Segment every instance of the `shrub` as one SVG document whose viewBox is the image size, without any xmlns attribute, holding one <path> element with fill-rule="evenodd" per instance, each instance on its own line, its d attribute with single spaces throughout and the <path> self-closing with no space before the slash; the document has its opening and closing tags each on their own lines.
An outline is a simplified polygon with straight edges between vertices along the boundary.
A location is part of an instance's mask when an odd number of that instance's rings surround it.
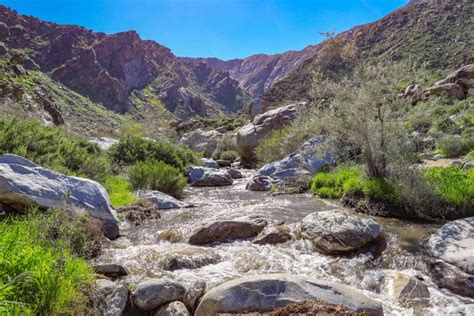
<svg viewBox="0 0 474 316">
<path fill-rule="evenodd" d="M 132 165 L 138 162 L 149 161 L 151 160 L 162 161 L 177 168 L 182 172 L 186 172 L 190 164 L 197 164 L 199 161 L 197 154 L 185 146 L 172 144 L 167 142 L 154 141 L 136 136 L 130 135 L 121 138 L 119 143 L 111 147 L 109 151 L 110 156 L 113 162 L 120 165 Z"/>
<path fill-rule="evenodd" d="M 433 190 L 449 203 L 461 209 L 469 210 L 473 208 L 474 204 L 474 169 L 469 169 L 463 172 L 458 166 L 452 166 L 448 167 L 435 167 L 425 170 L 423 176 Z"/>
<path fill-rule="evenodd" d="M 378 201 L 390 203 L 392 205 L 397 205 L 400 199 L 399 194 L 394 184 L 386 179 L 376 178 L 370 178 L 363 181 L 362 191 L 366 199 L 373 201 Z"/>
<path fill-rule="evenodd" d="M 5 119 L 0 119 L 0 154 L 4 154 L 9 153 L 19 155 L 31 160 L 40 165 L 67 174 L 87 177 L 99 181 L 103 180 L 109 169 L 109 164 L 107 159 L 102 154 L 100 149 L 97 145 L 92 143 L 81 137 L 65 135 L 62 129 L 55 127 L 43 127 L 39 121 L 29 119 L 25 120 Z"/>
<path fill-rule="evenodd" d="M 142 189 L 157 190 L 175 197 L 179 198 L 183 196 L 184 189 L 187 183 L 186 179 L 180 172 L 180 170 L 161 161 L 152 161 L 150 162 L 140 162 L 129 169 L 129 176 L 131 185 L 135 189 Z"/>
<path fill-rule="evenodd" d="M 236 160 L 239 156 L 239 154 L 235 151 L 226 151 L 222 152 L 218 152 L 213 155 L 213 159 L 218 160 L 218 159 L 227 160 L 232 162 Z"/>
<path fill-rule="evenodd" d="M 111 202 L 114 207 L 120 207 L 129 205 L 136 201 L 137 197 L 131 192 L 131 185 L 127 181 L 127 180 L 120 176 L 108 176 L 105 180 L 104 185 L 109 195 Z"/>
<path fill-rule="evenodd" d="M 287 155 L 288 151 L 282 146 L 282 142 L 291 130 L 291 127 L 287 127 L 280 130 L 273 132 L 272 135 L 264 139 L 262 143 L 257 147 L 255 151 L 257 159 L 263 163 L 268 163 L 282 159 Z"/>
<path fill-rule="evenodd" d="M 474 137 L 469 135 L 446 135 L 439 141 L 438 145 L 438 149 L 440 149 L 442 153 L 448 157 L 458 157 L 468 153 L 474 146 Z"/>
<path fill-rule="evenodd" d="M 362 183 L 360 179 L 360 171 L 354 168 L 340 168 L 336 170 L 327 172 L 318 172 L 313 179 L 311 187 L 311 192 L 323 198 L 332 198 L 334 199 L 342 197 L 345 192 L 355 194 L 361 191 Z"/>
<path fill-rule="evenodd" d="M 0 223 L 0 314 L 15 315 L 21 314 L 42 315 L 75 314 L 83 313 L 87 308 L 87 299 L 86 294 L 93 279 L 93 273 L 85 261 L 74 256 L 72 252 L 71 245 L 78 243 L 78 235 L 84 236 L 76 226 L 70 224 L 63 226 L 66 222 L 59 219 L 58 215 L 53 213 L 43 214 L 35 213 L 21 218 L 8 218 Z"/>
</svg>

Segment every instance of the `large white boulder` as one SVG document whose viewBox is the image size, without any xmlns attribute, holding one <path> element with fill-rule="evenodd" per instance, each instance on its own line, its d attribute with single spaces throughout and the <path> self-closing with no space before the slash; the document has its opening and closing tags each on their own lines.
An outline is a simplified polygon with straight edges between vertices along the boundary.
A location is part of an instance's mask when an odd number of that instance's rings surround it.
<svg viewBox="0 0 474 316">
<path fill-rule="evenodd" d="M 269 176 L 275 181 L 280 181 L 287 178 L 308 176 L 309 177 L 314 175 L 325 165 L 334 163 L 334 156 L 329 149 L 327 137 L 322 135 L 313 138 L 304 143 L 299 149 L 290 155 L 279 161 L 276 161 L 265 165 L 257 171 L 256 176 Z"/>
<path fill-rule="evenodd" d="M 448 223 L 443 226 L 429 238 L 426 244 L 426 250 L 433 264 L 432 274 L 435 276 L 434 280 L 441 286 L 449 289 L 457 293 L 465 296 L 474 297 L 474 217 L 470 217 L 453 221 Z"/>
<path fill-rule="evenodd" d="M 214 130 L 209 131 L 205 131 L 201 129 L 198 129 L 191 132 L 184 134 L 181 139 L 180 143 L 184 144 L 191 148 L 192 150 L 197 151 L 203 153 L 204 157 L 211 157 L 214 152 L 215 152 L 217 148 L 218 142 L 223 136 L 223 134 L 218 132 Z"/>
<path fill-rule="evenodd" d="M 239 153 L 244 160 L 253 158 L 254 150 L 265 138 L 269 136 L 275 131 L 281 129 L 290 124 L 296 119 L 298 108 L 301 104 L 293 104 L 277 108 L 255 116 L 252 121 L 238 130 L 236 139 L 237 143 L 237 149 Z"/>
<path fill-rule="evenodd" d="M 174 282 L 156 279 L 149 279 L 139 284 L 135 291 L 133 292 L 132 297 L 133 304 L 143 311 L 151 311 L 162 305 L 172 302 L 182 300 L 186 289 L 181 285 Z"/>
<path fill-rule="evenodd" d="M 108 195 L 104 187 L 97 182 L 92 180 L 64 175 L 39 166 L 23 157 L 8 154 L 0 156 L 0 203 L 8 205 L 15 209 L 22 210 L 31 207 L 37 207 L 46 209 L 55 207 L 64 208 L 73 213 L 79 214 L 83 211 L 95 219 L 102 221 L 104 234 L 111 239 L 118 237 L 119 233 L 118 223 L 115 212 L 111 206 Z"/>
<path fill-rule="evenodd" d="M 203 167 L 195 166 L 189 168 L 188 175 L 188 179 L 192 186 L 224 186 L 233 184 L 233 180 L 230 174 L 225 170 L 215 169 Z"/>
<path fill-rule="evenodd" d="M 380 236 L 381 232 L 379 224 L 372 219 L 362 217 L 358 215 L 351 214 L 346 211 L 337 209 L 333 210 L 311 213 L 303 219 L 299 228 L 298 234 L 304 239 L 310 240 L 315 248 L 320 252 L 327 254 L 335 254 L 349 252 L 356 250 L 366 245 Z"/>
<path fill-rule="evenodd" d="M 380 304 L 373 301 L 358 291 L 343 285 L 309 278 L 303 276 L 287 274 L 268 274 L 257 276 L 249 276 L 226 282 L 210 290 L 203 297 L 194 315 L 199 316 L 216 315 L 220 313 L 236 314 L 254 312 L 265 312 L 294 303 L 309 300 L 320 300 L 332 304 L 341 305 L 365 315 L 383 315 L 383 310 Z"/>
</svg>

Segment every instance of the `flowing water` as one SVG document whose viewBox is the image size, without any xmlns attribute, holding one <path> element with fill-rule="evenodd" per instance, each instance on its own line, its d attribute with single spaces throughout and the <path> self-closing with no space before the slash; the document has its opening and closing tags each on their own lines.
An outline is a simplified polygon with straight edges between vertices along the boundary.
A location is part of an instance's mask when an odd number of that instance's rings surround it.
<svg viewBox="0 0 474 316">
<path fill-rule="evenodd" d="M 325 201 L 308 194 L 272 196 L 268 193 L 245 191 L 246 179 L 242 179 L 227 187 L 191 188 L 188 192 L 186 202 L 194 204 L 194 208 L 163 211 L 161 220 L 150 221 L 138 227 L 133 227 L 124 222 L 122 229 L 123 237 L 112 242 L 96 261 L 107 263 L 119 263 L 126 267 L 131 273 L 128 281 L 136 283 L 145 277 L 154 277 L 174 280 L 188 286 L 197 281 L 205 281 L 209 288 L 225 281 L 242 276 L 276 272 L 283 272 L 306 275 L 330 281 L 340 282 L 363 291 L 366 295 L 382 304 L 386 315 L 474 315 L 474 301 L 453 294 L 436 286 L 428 275 L 420 253 L 420 246 L 423 240 L 438 228 L 436 225 L 412 223 L 384 218 L 374 218 L 382 225 L 387 246 L 380 251 L 373 250 L 348 257 L 331 257 L 312 251 L 310 243 L 302 241 L 294 241 L 278 245 L 255 245 L 248 241 L 239 241 L 207 247 L 197 247 L 186 244 L 184 240 L 189 233 L 202 224 L 221 219 L 237 218 L 244 215 L 259 214 L 272 221 L 279 222 L 283 221 L 294 227 L 298 221 L 313 212 L 333 209 L 339 206 L 331 202 Z M 392 275 L 398 271 L 423 280 L 429 287 L 430 301 L 409 306 L 402 306 L 393 295 L 393 285 L 389 281 L 384 287 L 380 287 L 382 277 Z M 168 271 L 162 269 L 170 259 L 178 256 L 198 260 L 212 262 L 199 268 Z"/>
</svg>

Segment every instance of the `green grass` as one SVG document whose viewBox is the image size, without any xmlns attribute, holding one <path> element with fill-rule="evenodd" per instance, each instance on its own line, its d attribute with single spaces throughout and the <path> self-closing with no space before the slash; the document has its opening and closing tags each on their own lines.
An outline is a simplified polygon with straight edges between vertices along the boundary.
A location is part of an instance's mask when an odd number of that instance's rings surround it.
<svg viewBox="0 0 474 316">
<path fill-rule="evenodd" d="M 440 195 L 445 201 L 462 209 L 468 209 L 474 207 L 474 169 L 469 169 L 465 171 L 456 166 L 451 166 L 449 167 L 436 167 L 430 168 L 424 171 L 423 175 L 426 181 L 430 184 L 434 191 Z"/>
<path fill-rule="evenodd" d="M 120 176 L 107 176 L 104 182 L 104 185 L 109 195 L 113 207 L 120 207 L 129 205 L 136 201 L 137 197 L 131 192 L 131 186 L 126 179 Z"/>
<path fill-rule="evenodd" d="M 134 189 L 143 189 L 156 190 L 173 196 L 180 199 L 183 196 L 184 190 L 187 184 L 187 179 L 182 174 L 179 169 L 160 161 L 152 161 L 150 162 L 140 162 L 130 168 L 129 173 L 130 183 Z"/>
<path fill-rule="evenodd" d="M 72 245 L 77 243 L 81 237 L 76 236 L 80 233 L 71 226 L 65 226 L 58 221 L 57 214 L 35 214 L 17 218 L 10 218 L 0 222 L 0 315 L 43 315 L 76 314 L 83 312 L 87 309 L 87 293 L 93 280 L 93 274 L 86 261 L 75 256 L 72 252 Z"/>
<path fill-rule="evenodd" d="M 333 171 L 325 172 L 319 172 L 313 179 L 311 186 L 311 192 L 323 198 L 327 198 L 336 199 L 342 197 L 345 192 L 349 192 L 354 194 L 362 191 L 363 181 L 360 179 L 361 173 L 357 168 L 340 168 Z"/>
</svg>

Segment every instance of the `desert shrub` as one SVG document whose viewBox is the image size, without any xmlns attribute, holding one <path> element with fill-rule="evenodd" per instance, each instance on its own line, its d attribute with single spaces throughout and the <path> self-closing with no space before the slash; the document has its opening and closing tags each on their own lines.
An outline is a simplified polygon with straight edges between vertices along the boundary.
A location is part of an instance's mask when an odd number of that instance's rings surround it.
<svg viewBox="0 0 474 316">
<path fill-rule="evenodd" d="M 199 160 L 198 155 L 187 147 L 166 142 L 155 141 L 132 135 L 128 135 L 121 138 L 119 143 L 111 147 L 109 151 L 109 154 L 113 163 L 120 165 L 132 165 L 138 162 L 149 161 L 151 160 L 162 161 L 177 168 L 182 172 L 186 172 L 186 171 L 190 164 L 197 164 Z"/>
<path fill-rule="evenodd" d="M 220 159 L 225 160 L 232 161 L 232 162 L 239 158 L 239 154 L 235 151 L 229 150 L 230 151 L 217 152 L 214 154 L 212 158 L 216 160 Z"/>
<path fill-rule="evenodd" d="M 465 156 L 464 160 L 467 162 L 474 162 L 474 148 L 473 150 L 469 150 L 471 151 Z"/>
<path fill-rule="evenodd" d="M 434 192 L 438 194 L 448 203 L 454 205 L 458 208 L 468 210 L 474 208 L 474 169 L 469 169 L 463 172 L 458 166 L 451 166 L 449 167 L 436 167 L 427 169 L 422 173 L 425 179 L 434 191 Z"/>
<path fill-rule="evenodd" d="M 185 177 L 181 174 L 180 170 L 161 161 L 152 161 L 150 162 L 140 162 L 133 166 L 129 170 L 129 177 L 131 185 L 135 189 L 142 189 L 157 190 L 175 197 L 179 198 L 183 196 L 184 188 L 186 187 L 187 181 Z"/>
<path fill-rule="evenodd" d="M 474 135 L 447 135 L 440 139 L 438 144 L 438 148 L 442 153 L 448 157 L 458 157 L 468 153 L 474 146 Z"/>
<path fill-rule="evenodd" d="M 391 204 L 392 205 L 397 205 L 400 200 L 399 193 L 395 184 L 391 181 L 386 179 L 380 178 L 367 178 L 362 183 L 362 191 L 365 198 L 371 201 L 379 201 Z"/>
<path fill-rule="evenodd" d="M 283 158 L 287 155 L 287 150 L 282 145 L 282 143 L 292 128 L 290 126 L 280 130 L 276 130 L 259 145 L 255 150 L 257 159 L 263 163 L 268 163 L 279 160 Z"/>
<path fill-rule="evenodd" d="M 114 207 L 120 207 L 129 205 L 136 201 L 137 197 L 131 192 L 131 186 L 126 179 L 120 176 L 107 176 L 104 182 L 104 185 L 109 195 L 111 202 Z"/>
<path fill-rule="evenodd" d="M 2 118 L 0 121 L 0 154 L 10 153 L 25 157 L 44 167 L 50 168 L 56 171 L 72 175 L 87 177 L 99 181 L 103 180 L 109 169 L 109 163 L 106 157 L 102 155 L 100 148 L 95 144 L 89 142 L 84 138 L 76 136 L 65 135 L 63 130 L 58 127 L 43 127 L 39 121 L 27 119 L 25 120 L 19 120 Z"/>
<path fill-rule="evenodd" d="M 63 219 L 56 213 L 39 214 L 35 212 L 24 217 L 9 218 L 0 222 L 0 314 L 7 315 L 42 315 L 77 314 L 84 313 L 87 309 L 87 299 L 86 295 L 93 279 L 93 273 L 85 261 L 74 256 L 73 252 L 81 249 L 85 238 L 79 227 Z"/>
</svg>

